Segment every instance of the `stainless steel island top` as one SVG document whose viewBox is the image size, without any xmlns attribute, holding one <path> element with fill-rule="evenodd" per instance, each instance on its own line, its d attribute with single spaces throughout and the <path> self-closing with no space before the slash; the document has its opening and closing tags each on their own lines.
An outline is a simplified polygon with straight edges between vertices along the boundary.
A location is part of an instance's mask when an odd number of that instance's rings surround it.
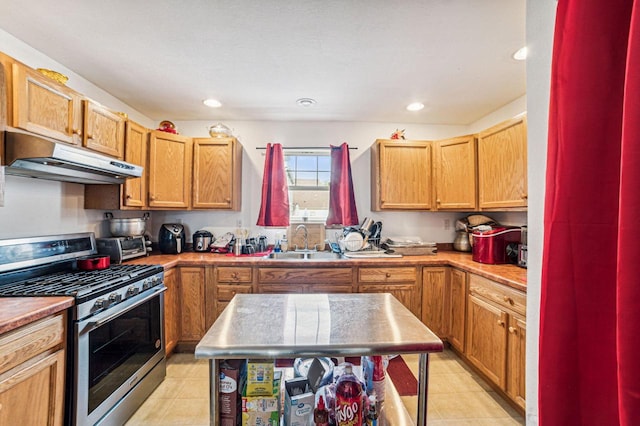
<svg viewBox="0 0 640 426">
<path fill-rule="evenodd" d="M 195 358 L 211 358 L 211 425 L 218 424 L 217 414 L 218 360 L 230 358 L 277 358 L 401 354 L 420 353 L 417 425 L 426 425 L 426 403 L 428 372 L 428 353 L 443 351 L 443 342 L 391 294 L 342 294 L 237 294 L 198 344 L 195 351 Z"/>
</svg>

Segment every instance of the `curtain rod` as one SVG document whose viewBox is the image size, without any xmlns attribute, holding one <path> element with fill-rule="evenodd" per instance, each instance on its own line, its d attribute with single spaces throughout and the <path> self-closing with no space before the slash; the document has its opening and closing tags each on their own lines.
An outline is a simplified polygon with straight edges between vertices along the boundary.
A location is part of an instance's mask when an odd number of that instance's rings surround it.
<svg viewBox="0 0 640 426">
<path fill-rule="evenodd" d="M 327 150 L 331 149 L 331 147 L 282 147 L 283 150 Z M 266 150 L 266 147 L 256 147 L 256 149 L 261 150 Z M 349 147 L 350 150 L 356 150 L 359 148 L 355 147 Z"/>
</svg>

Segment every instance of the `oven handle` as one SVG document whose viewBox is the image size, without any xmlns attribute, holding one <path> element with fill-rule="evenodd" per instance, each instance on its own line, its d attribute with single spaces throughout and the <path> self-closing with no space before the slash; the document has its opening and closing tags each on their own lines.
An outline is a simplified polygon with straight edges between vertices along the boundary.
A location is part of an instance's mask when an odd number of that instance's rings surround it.
<svg viewBox="0 0 640 426">
<path fill-rule="evenodd" d="M 146 302 L 152 298 L 157 296 L 157 294 L 163 292 L 167 291 L 167 287 L 163 285 L 162 287 L 156 287 L 152 293 L 123 310 L 120 310 L 108 316 L 96 321 L 91 321 L 87 323 L 86 327 L 83 331 L 83 334 L 94 329 L 99 327 L 115 318 L 132 309 Z"/>
</svg>

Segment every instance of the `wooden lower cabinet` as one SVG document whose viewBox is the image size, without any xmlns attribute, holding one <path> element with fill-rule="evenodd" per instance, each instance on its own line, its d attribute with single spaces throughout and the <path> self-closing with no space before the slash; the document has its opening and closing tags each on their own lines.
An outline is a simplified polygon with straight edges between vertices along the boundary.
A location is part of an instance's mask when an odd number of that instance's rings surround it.
<svg viewBox="0 0 640 426">
<path fill-rule="evenodd" d="M 215 319 L 219 316 L 236 294 L 243 293 L 253 293 L 253 288 L 252 284 L 253 276 L 253 271 L 251 267 L 217 267 L 215 273 L 215 293 L 213 298 L 215 305 Z"/>
<path fill-rule="evenodd" d="M 427 327 L 441 338 L 446 338 L 448 331 L 448 300 L 446 296 L 446 286 L 449 274 L 449 267 L 424 267 L 422 270 L 422 320 Z"/>
<path fill-rule="evenodd" d="M 62 425 L 64 418 L 66 321 L 66 313 L 61 313 L 24 326 L 0 336 L 0 424 L 5 425 L 15 424 L 30 425 Z"/>
<path fill-rule="evenodd" d="M 205 267 L 179 267 L 179 275 L 180 323 L 180 341 L 199 341 L 204 335 L 206 331 L 205 326 Z"/>
<path fill-rule="evenodd" d="M 507 339 L 507 315 L 503 310 L 488 303 L 477 297 L 470 295 L 468 302 L 466 357 L 493 382 L 503 388 L 506 384 L 506 361 Z"/>
<path fill-rule="evenodd" d="M 507 377 L 506 393 L 523 409 L 525 408 L 526 398 L 525 373 L 526 359 L 526 323 L 523 317 L 512 315 L 509 320 L 508 334 Z"/>
<path fill-rule="evenodd" d="M 467 273 L 457 269 L 451 268 L 449 276 L 448 285 L 446 292 L 448 299 L 449 312 L 448 319 L 448 340 L 451 345 L 461 353 L 464 352 L 465 344 L 466 305 L 467 281 Z"/>
<path fill-rule="evenodd" d="M 476 275 L 469 273 L 469 292 L 468 296 L 465 353 L 466 358 L 491 381 L 496 385 L 514 402 L 524 410 L 525 404 L 525 378 L 526 324 L 525 320 L 526 298 L 525 294 Z"/>
<path fill-rule="evenodd" d="M 301 293 L 348 293 L 352 292 L 352 268 L 318 268 L 314 267 L 308 268 L 258 268 L 258 293 L 284 293 L 288 294 Z"/>
<path fill-rule="evenodd" d="M 167 355 L 171 354 L 175 348 L 180 337 L 180 316 L 179 281 L 178 283 L 179 276 L 174 267 L 164 272 L 164 283 L 168 290 L 164 294 L 164 311 L 165 317 L 164 321 L 165 335 L 165 351 Z"/>
<path fill-rule="evenodd" d="M 362 267 L 358 269 L 358 287 L 357 291 L 360 293 L 390 293 L 412 312 L 416 317 L 421 318 L 422 312 L 422 290 L 418 280 L 418 267 Z"/>
</svg>

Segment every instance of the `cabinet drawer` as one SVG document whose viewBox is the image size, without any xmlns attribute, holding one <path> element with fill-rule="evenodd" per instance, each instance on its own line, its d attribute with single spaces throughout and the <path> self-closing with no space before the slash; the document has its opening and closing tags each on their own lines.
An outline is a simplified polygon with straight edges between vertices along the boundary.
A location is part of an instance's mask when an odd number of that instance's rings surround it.
<svg viewBox="0 0 640 426">
<path fill-rule="evenodd" d="M 240 293 L 247 294 L 252 293 L 252 285 L 223 285 L 221 284 L 216 286 L 217 290 L 217 301 L 230 301 L 235 295 Z"/>
<path fill-rule="evenodd" d="M 35 356 L 64 343 L 65 335 L 65 314 L 59 314 L 54 316 L 42 319 L 5 334 L 0 339 L 0 373 L 4 372 L 18 365 Z"/>
<path fill-rule="evenodd" d="M 217 282 L 229 282 L 250 283 L 252 280 L 252 269 L 248 267 L 217 267 Z"/>
<path fill-rule="evenodd" d="M 302 269 L 286 268 L 259 268 L 259 283 L 272 283 L 276 284 L 285 283 L 309 284 L 318 283 L 322 284 L 329 283 L 351 283 L 352 275 L 351 268 L 306 268 Z"/>
<path fill-rule="evenodd" d="M 522 315 L 526 315 L 526 294 L 477 275 L 469 274 L 469 293 L 473 295 L 477 295 L 498 305 Z"/>
<path fill-rule="evenodd" d="M 405 282 L 415 282 L 417 279 L 417 269 L 414 267 L 397 267 L 393 268 L 360 268 L 358 274 L 359 282 L 374 283 L 372 282 L 382 283 Z"/>
</svg>

